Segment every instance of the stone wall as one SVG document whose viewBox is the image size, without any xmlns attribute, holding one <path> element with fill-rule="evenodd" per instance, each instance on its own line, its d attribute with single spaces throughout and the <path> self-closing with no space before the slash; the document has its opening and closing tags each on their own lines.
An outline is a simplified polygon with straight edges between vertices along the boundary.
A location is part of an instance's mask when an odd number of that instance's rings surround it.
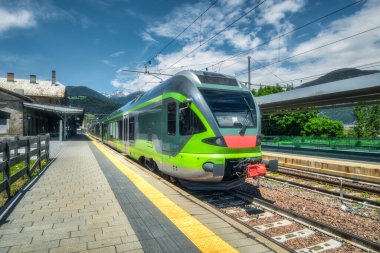
<svg viewBox="0 0 380 253">
<path fill-rule="evenodd" d="M 50 104 L 55 105 L 53 104 L 61 105 L 65 105 L 65 98 L 61 97 L 56 97 L 38 96 L 28 96 L 33 99 L 35 103 L 44 104 Z"/>
<path fill-rule="evenodd" d="M 23 106 L 22 102 L 23 102 L 20 98 L 9 95 L 5 93 L 0 92 L 0 111 L 6 114 L 9 114 L 9 118 L 7 121 L 8 126 L 7 127 L 3 127 L 2 131 L 0 133 L 1 136 L 8 135 L 23 135 Z M 7 128 L 8 132 L 6 134 L 5 131 Z"/>
</svg>

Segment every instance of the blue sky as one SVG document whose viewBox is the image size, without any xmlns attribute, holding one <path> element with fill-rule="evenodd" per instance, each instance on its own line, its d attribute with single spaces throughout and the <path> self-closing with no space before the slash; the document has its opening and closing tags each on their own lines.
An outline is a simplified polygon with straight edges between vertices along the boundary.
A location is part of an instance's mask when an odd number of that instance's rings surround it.
<svg viewBox="0 0 380 253">
<path fill-rule="evenodd" d="M 159 80 L 151 76 L 126 73 L 122 69 L 143 69 L 144 64 L 206 9 L 214 1 L 185 1 L 163 0 L 147 1 L 125 0 L 40 0 L 18 1 L 0 0 L 0 76 L 4 77 L 7 72 L 14 72 L 17 78 L 27 78 L 31 74 L 36 74 L 37 78 L 50 80 L 51 69 L 57 70 L 57 80 L 66 85 L 85 85 L 98 91 L 112 92 L 117 89 L 125 89 L 129 92 L 148 89 L 156 85 Z M 364 1 L 298 31 L 276 39 L 280 35 L 290 31 L 310 21 L 354 2 L 346 0 L 323 1 L 291 0 L 266 0 L 258 7 L 232 26 L 205 44 L 206 40 L 227 26 L 262 1 L 254 0 L 220 0 L 171 45 L 154 59 L 149 70 L 173 74 L 183 69 L 207 69 L 237 76 L 242 82 L 247 80 L 246 68 L 248 55 L 252 56 L 252 82 L 265 84 L 274 83 L 289 83 L 288 80 L 299 79 L 308 80 L 303 77 L 325 73 L 337 68 L 362 66 L 367 69 L 377 69 L 375 62 L 380 60 L 380 29 L 364 32 L 380 25 L 380 0 L 370 0 Z M 361 32 L 365 33 L 329 46 L 324 45 Z M 321 48 L 288 60 L 283 59 L 321 46 Z M 257 46 L 270 39 L 270 44 Z M 181 58 L 193 50 L 187 57 Z M 295 85 L 301 82 L 296 80 Z"/>
</svg>

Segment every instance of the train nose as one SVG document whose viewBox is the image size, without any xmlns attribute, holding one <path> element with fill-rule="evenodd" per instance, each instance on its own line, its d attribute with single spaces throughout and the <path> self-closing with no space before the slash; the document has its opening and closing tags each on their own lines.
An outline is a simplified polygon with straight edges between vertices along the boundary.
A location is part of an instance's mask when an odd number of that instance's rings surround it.
<svg viewBox="0 0 380 253">
<path fill-rule="evenodd" d="M 252 148 L 257 146 L 257 142 L 258 140 L 257 136 L 251 136 L 247 135 L 241 136 L 242 135 L 238 135 L 236 136 L 224 136 L 224 139 L 227 145 L 227 147 L 232 148 Z"/>
</svg>

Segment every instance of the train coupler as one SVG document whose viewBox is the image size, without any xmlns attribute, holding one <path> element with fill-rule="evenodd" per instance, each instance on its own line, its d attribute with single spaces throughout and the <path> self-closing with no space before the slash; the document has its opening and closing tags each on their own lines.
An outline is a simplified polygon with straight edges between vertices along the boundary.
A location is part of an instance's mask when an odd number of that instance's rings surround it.
<svg viewBox="0 0 380 253">
<path fill-rule="evenodd" d="M 274 172 L 277 171 L 278 167 L 278 161 L 276 160 L 263 160 L 255 158 L 247 158 L 240 161 L 239 162 L 239 163 L 234 166 L 235 172 L 239 177 L 252 178 L 260 177 L 266 175 L 267 170 Z"/>
<path fill-rule="evenodd" d="M 247 172 L 246 176 L 247 178 L 252 177 L 256 177 L 265 176 L 266 174 L 266 168 L 265 164 L 261 163 L 257 164 L 249 164 L 247 167 Z"/>
</svg>

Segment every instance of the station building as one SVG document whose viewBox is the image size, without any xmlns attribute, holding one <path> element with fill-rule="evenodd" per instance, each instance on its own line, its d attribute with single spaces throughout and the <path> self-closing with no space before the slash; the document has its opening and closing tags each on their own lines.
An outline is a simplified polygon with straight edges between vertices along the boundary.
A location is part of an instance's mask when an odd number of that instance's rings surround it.
<svg viewBox="0 0 380 253">
<path fill-rule="evenodd" d="M 74 133 L 83 120 L 84 110 L 81 108 L 76 108 L 67 106 L 67 99 L 66 86 L 56 81 L 56 73 L 53 69 L 50 81 L 38 80 L 36 75 L 30 75 L 30 79 L 15 79 L 14 73 L 7 73 L 6 78 L 0 78 L 0 136 L 12 136 L 16 135 L 25 136 L 49 133 L 53 136 L 59 136 L 60 132 L 64 137 Z"/>
</svg>

